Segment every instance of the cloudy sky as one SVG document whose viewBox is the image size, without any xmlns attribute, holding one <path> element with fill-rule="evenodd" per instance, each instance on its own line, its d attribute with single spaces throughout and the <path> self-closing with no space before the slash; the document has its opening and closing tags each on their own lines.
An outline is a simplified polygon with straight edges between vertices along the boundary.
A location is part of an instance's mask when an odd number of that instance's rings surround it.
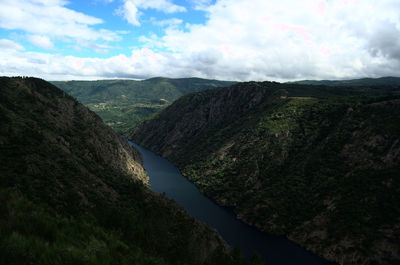
<svg viewBox="0 0 400 265">
<path fill-rule="evenodd" d="M 123 78 L 143 79 L 156 76 L 177 77 L 197 77 L 230 80 L 273 80 L 280 81 L 306 79 L 340 79 L 364 77 L 400 76 L 400 0 L 198 0 L 0 0 L 0 75 L 22 75 L 35 76 L 50 80 Z"/>
</svg>

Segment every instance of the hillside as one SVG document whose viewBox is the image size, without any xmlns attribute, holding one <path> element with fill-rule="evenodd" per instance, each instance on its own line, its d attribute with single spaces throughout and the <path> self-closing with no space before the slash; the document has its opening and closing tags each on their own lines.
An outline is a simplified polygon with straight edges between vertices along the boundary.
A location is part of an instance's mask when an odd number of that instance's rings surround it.
<svg viewBox="0 0 400 265">
<path fill-rule="evenodd" d="M 52 83 L 74 97 L 99 115 L 107 125 L 111 126 L 115 131 L 126 136 L 138 124 L 171 103 L 179 97 L 185 94 L 212 88 L 228 86 L 234 84 L 235 82 L 191 78 L 173 79 L 157 77 L 141 81 L 129 80 L 110 80 L 88 81 L 56 81 Z"/>
<path fill-rule="evenodd" d="M 400 264 L 400 207 L 396 202 L 400 201 L 400 102 L 399 89 L 391 87 L 332 87 L 289 84 L 248 82 L 183 96 L 152 119 L 143 123 L 134 130 L 131 136 L 133 141 L 169 159 L 193 182 L 206 194 L 222 205 L 233 207 L 239 218 L 263 231 L 283 235 L 318 254 L 342 264 Z"/>
<path fill-rule="evenodd" d="M 148 178 L 142 167 L 140 154 L 103 122 L 97 115 L 51 84 L 36 78 L 14 78 L 0 77 L 0 200 L 0 264 L 160 264 L 246 264 L 240 257 L 229 254 L 230 250 L 215 231 L 191 217 L 176 203 L 147 189 Z"/>
<path fill-rule="evenodd" d="M 363 78 L 359 79 L 341 80 L 304 80 L 292 82 L 289 83 L 293 83 L 309 85 L 315 85 L 338 86 L 348 86 L 353 87 L 358 86 L 358 87 L 362 86 L 371 87 L 383 86 L 388 87 L 397 87 L 397 89 L 400 85 L 400 78 L 398 77 L 383 77 L 379 78 Z"/>
</svg>

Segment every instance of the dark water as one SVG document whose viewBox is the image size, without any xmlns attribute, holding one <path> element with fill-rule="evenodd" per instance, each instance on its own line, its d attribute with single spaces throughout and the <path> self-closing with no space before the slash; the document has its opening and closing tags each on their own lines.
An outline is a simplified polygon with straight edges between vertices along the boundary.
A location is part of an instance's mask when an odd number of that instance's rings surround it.
<svg viewBox="0 0 400 265">
<path fill-rule="evenodd" d="M 219 206 L 198 191 L 197 187 L 180 174 L 177 168 L 165 159 L 133 143 L 132 144 L 140 151 L 143 157 L 144 166 L 150 178 L 150 186 L 153 191 L 159 193 L 165 193 L 166 197 L 171 198 L 181 205 L 193 216 L 209 225 L 218 231 L 225 241 L 231 245 L 239 247 L 243 256 L 250 257 L 254 252 L 258 252 L 269 265 L 324 265 L 333 264 L 307 251 L 283 237 L 269 235 L 261 232 L 238 220 L 230 209 Z"/>
</svg>

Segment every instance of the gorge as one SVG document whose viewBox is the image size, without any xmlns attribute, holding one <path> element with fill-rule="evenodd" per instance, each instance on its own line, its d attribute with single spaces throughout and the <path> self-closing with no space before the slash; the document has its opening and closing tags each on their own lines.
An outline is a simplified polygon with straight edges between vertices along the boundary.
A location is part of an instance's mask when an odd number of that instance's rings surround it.
<svg viewBox="0 0 400 265">
<path fill-rule="evenodd" d="M 295 244 L 282 236 L 278 236 L 268 235 L 238 220 L 232 210 L 228 208 L 216 205 L 213 201 L 201 193 L 196 186 L 189 181 L 171 164 L 165 159 L 133 143 L 130 143 L 138 149 L 143 157 L 143 165 L 149 176 L 149 180 L 150 187 L 153 191 L 172 199 L 181 205 L 193 216 L 197 219 L 204 222 L 213 228 L 233 247 L 239 247 L 242 253 L 246 258 L 251 259 L 253 254 L 257 253 L 261 255 L 265 263 L 271 265 L 288 265 L 292 264 L 301 265 L 333 265 L 336 263 L 330 263 Z"/>
<path fill-rule="evenodd" d="M 395 202 L 400 200 L 399 172 L 400 128 L 399 87 L 395 85 L 379 86 L 331 86 L 284 84 L 273 82 L 248 82 L 237 84 L 227 88 L 219 88 L 185 95 L 151 119 L 136 127 L 130 138 L 138 144 L 168 159 L 205 194 L 213 199 L 220 205 L 233 208 L 239 219 L 268 233 L 283 235 L 329 260 L 344 264 L 392 264 L 399 260 L 399 235 L 398 230 L 400 209 Z"/>
</svg>

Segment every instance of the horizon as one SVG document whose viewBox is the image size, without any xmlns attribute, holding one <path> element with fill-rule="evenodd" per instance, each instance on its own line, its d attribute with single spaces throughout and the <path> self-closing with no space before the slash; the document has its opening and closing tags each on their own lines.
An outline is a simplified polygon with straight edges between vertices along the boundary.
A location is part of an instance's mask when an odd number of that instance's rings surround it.
<svg viewBox="0 0 400 265">
<path fill-rule="evenodd" d="M 169 78 L 188 78 L 192 76 L 206 79 L 244 81 L 261 81 L 266 80 L 282 82 L 301 80 L 344 80 L 396 76 L 400 67 L 400 7 L 396 0 L 375 1 L 371 0 L 284 0 L 280 1 L 252 0 L 247 1 L 233 0 L 94 0 L 87 1 L 67 0 L 15 0 L 0 2 L 0 75 L 11 76 L 35 76 L 51 81 L 128 79 L 143 80 L 156 76 L 165 76 Z"/>
<path fill-rule="evenodd" d="M 194 77 L 196 76 L 188 77 L 181 77 L 175 78 L 163 76 L 157 76 L 149 77 L 144 79 L 124 78 L 114 78 L 92 79 L 71 79 L 65 80 L 53 79 L 55 80 L 49 79 L 45 79 L 40 77 L 32 76 L 21 76 L 14 75 L 16 76 L 5 76 L 8 77 L 14 77 L 35 78 L 39 78 L 49 82 L 60 82 L 83 81 L 88 81 L 86 82 L 95 81 L 116 81 L 120 80 L 125 81 L 123 80 L 134 81 L 144 81 L 152 79 L 160 78 L 171 79 L 189 79 L 193 78 L 194 79 L 211 80 L 215 81 L 240 82 L 269 82 L 288 83 L 306 81 L 349 81 L 367 79 L 372 79 L 395 78 L 400 78 L 400 76 L 391 76 L 371 77 L 364 77 L 348 79 L 347 78 L 343 79 L 305 79 L 289 81 L 283 81 L 283 82 L 271 80 L 257 80 L 259 81 L 253 80 L 242 81 L 234 80 L 224 80 L 208 78 Z"/>
</svg>

